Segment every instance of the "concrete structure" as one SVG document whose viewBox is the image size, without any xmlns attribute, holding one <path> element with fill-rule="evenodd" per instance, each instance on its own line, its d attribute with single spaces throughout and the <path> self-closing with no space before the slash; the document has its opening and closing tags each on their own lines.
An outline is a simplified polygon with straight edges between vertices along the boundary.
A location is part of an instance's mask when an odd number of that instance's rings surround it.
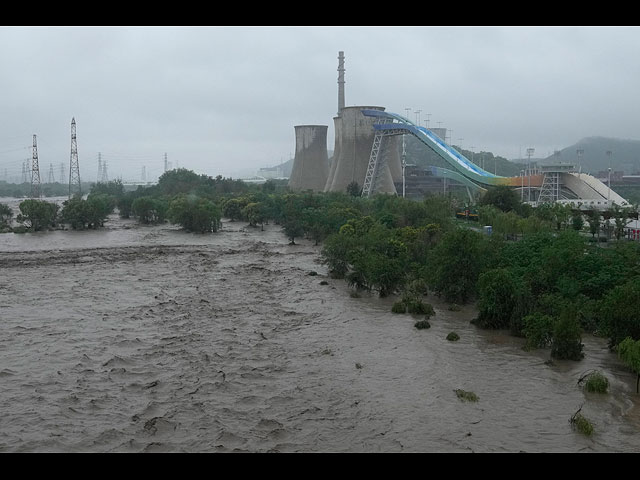
<svg viewBox="0 0 640 480">
<path fill-rule="evenodd" d="M 345 192 L 348 185 L 355 180 L 362 189 L 364 182 L 373 142 L 374 134 L 373 124 L 375 119 L 362 114 L 361 109 L 384 111 L 384 107 L 374 106 L 350 106 L 342 109 L 340 117 L 333 118 L 336 126 L 336 132 L 333 165 L 325 187 L 325 191 L 334 191 Z M 378 192 L 396 193 L 390 168 L 388 163 L 379 176 Z M 399 165 L 399 155 L 396 154 L 397 161 Z M 390 148 L 393 148 L 393 144 L 389 142 Z M 397 168 L 394 169 L 397 177 Z M 389 163 L 395 163 L 396 159 Z"/>
<path fill-rule="evenodd" d="M 344 66 L 344 52 L 339 50 L 339 54 L 338 73 L 339 71 L 338 80 L 338 110 L 337 115 L 340 116 L 342 110 L 345 106 L 345 90 L 344 83 L 345 85 L 344 74 L 345 71 Z"/>
<path fill-rule="evenodd" d="M 299 191 L 312 190 L 316 192 L 323 191 L 329 174 L 329 166 L 327 148 L 327 132 L 328 126 L 324 125 L 295 125 L 296 149 L 291 175 L 289 179 L 289 187 L 294 191 Z"/>
<path fill-rule="evenodd" d="M 276 179 L 283 178 L 285 175 L 282 167 L 279 165 L 272 167 L 264 167 L 259 169 L 256 175 L 260 177 L 264 177 L 266 179 Z"/>
</svg>

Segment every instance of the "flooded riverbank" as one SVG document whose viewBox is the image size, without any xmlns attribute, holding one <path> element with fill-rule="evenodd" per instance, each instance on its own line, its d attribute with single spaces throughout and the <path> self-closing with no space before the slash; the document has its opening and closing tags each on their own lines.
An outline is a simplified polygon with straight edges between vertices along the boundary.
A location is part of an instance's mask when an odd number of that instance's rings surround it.
<svg viewBox="0 0 640 480">
<path fill-rule="evenodd" d="M 475 313 L 470 305 L 455 313 L 433 295 L 427 297 L 437 311 L 428 330 L 416 331 L 411 315 L 394 315 L 390 311 L 394 298 L 351 297 L 344 281 L 329 279 L 317 248 L 309 241 L 290 246 L 278 226 L 267 225 L 264 232 L 226 221 L 221 232 L 211 235 L 191 235 L 170 226 L 145 227 L 113 217 L 104 230 L 85 232 L 61 231 L 19 235 L 0 234 L 0 417 L 0 451 L 124 451 L 381 452 L 450 451 L 500 452 L 535 451 L 599 452 L 640 450 L 640 411 L 634 376 L 606 349 L 606 340 L 586 336 L 584 361 L 546 363 L 549 351 L 523 352 L 521 340 L 501 332 L 481 331 L 468 323 Z M 575 383 L 589 369 L 601 369 L 611 382 L 610 395 L 585 394 Z M 595 433 L 590 439 L 572 430 L 567 420 L 583 404 L 583 414 L 594 423 Z M 453 391 L 459 388 L 477 393 L 478 403 L 462 403 Z M 444 338 L 453 329 L 462 337 L 456 343 Z"/>
</svg>

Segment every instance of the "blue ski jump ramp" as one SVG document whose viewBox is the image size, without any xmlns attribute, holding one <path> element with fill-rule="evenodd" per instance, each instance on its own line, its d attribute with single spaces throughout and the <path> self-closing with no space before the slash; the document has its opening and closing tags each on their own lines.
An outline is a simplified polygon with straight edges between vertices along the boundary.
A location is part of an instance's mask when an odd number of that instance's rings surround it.
<svg viewBox="0 0 640 480">
<path fill-rule="evenodd" d="M 411 134 L 432 150 L 449 165 L 453 168 L 453 172 L 447 174 L 447 169 L 436 168 L 435 174 L 452 178 L 470 186 L 478 187 L 504 185 L 516 187 L 521 185 L 523 177 L 508 177 L 498 176 L 480 168 L 443 141 L 431 131 L 414 123 L 398 114 L 378 110 L 362 109 L 363 115 L 377 118 L 373 126 L 375 131 L 390 135 Z M 542 186 L 543 175 L 532 175 L 530 185 L 536 187 Z M 529 182 L 527 177 L 527 186 Z"/>
</svg>

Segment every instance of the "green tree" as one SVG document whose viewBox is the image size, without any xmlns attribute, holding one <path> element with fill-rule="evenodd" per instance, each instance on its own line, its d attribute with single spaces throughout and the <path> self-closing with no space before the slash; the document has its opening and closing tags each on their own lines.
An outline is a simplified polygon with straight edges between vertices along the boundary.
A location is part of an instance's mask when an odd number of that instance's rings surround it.
<svg viewBox="0 0 640 480">
<path fill-rule="evenodd" d="M 167 171 L 162 174 L 158 180 L 157 190 L 162 194 L 167 195 L 174 195 L 184 193 L 189 193 L 193 192 L 202 186 L 211 186 L 210 178 L 205 175 L 199 175 L 188 169 L 181 168 Z"/>
<path fill-rule="evenodd" d="M 105 194 L 110 195 L 114 197 L 121 197 L 124 193 L 124 186 L 121 180 L 117 179 L 118 180 L 114 180 L 106 182 L 99 182 L 95 184 L 91 187 L 90 194 L 91 195 Z"/>
<path fill-rule="evenodd" d="M 636 393 L 640 393 L 639 386 L 640 388 L 640 340 L 634 341 L 632 337 L 627 337 L 619 343 L 617 348 L 619 357 L 629 368 L 637 374 L 636 389 Z"/>
<path fill-rule="evenodd" d="M 86 200 L 77 195 L 63 203 L 63 207 L 61 213 L 61 218 L 64 223 L 70 224 L 73 229 L 80 230 L 91 228 L 95 229 L 102 226 L 107 217 L 113 210 L 115 202 L 112 196 L 105 194 L 99 194 L 95 195 L 90 195 Z"/>
<path fill-rule="evenodd" d="M 260 202 L 251 202 L 246 205 L 243 210 L 242 213 L 249 223 L 250 226 L 256 226 L 259 222 L 261 225 L 261 231 L 263 231 L 264 222 L 266 219 L 267 212 L 264 204 Z"/>
<path fill-rule="evenodd" d="M 330 273 L 333 278 L 343 278 L 349 270 L 349 254 L 356 242 L 356 238 L 352 235 L 343 232 L 329 235 L 329 237 L 324 242 L 322 250 L 322 254 L 324 262 L 328 267 Z"/>
<path fill-rule="evenodd" d="M 516 192 L 511 187 L 505 186 L 497 186 L 489 189 L 483 196 L 480 201 L 480 205 L 492 205 L 504 212 L 514 211 L 518 213 L 521 203 Z"/>
<path fill-rule="evenodd" d="M 461 228 L 443 235 L 442 240 L 432 251 L 429 260 L 429 264 L 431 271 L 429 282 L 437 293 L 443 295 L 447 302 L 464 303 L 475 295 L 477 280 L 487 261 L 487 241 L 484 235 L 469 229 Z"/>
<path fill-rule="evenodd" d="M 602 301 L 600 310 L 601 324 L 603 331 L 609 336 L 610 340 L 609 344 L 611 348 L 621 342 L 625 337 L 630 337 L 636 340 L 640 340 L 640 312 L 638 308 L 640 300 L 640 277 L 636 277 L 621 285 L 617 286 L 608 292 Z"/>
<path fill-rule="evenodd" d="M 535 313 L 525 316 L 522 321 L 523 325 L 522 332 L 527 340 L 526 347 L 530 349 L 550 347 L 552 341 L 555 322 L 554 317 L 536 311 Z"/>
<path fill-rule="evenodd" d="M 592 235 L 593 239 L 597 233 L 598 234 L 600 227 L 600 212 L 594 209 L 595 210 L 588 211 L 587 216 L 589 224 L 589 230 Z"/>
<path fill-rule="evenodd" d="M 221 215 L 220 209 L 212 202 L 208 199 L 196 197 L 192 195 L 179 195 L 170 202 L 167 216 L 171 222 L 181 225 L 185 230 L 198 233 L 216 232 L 219 228 Z"/>
<path fill-rule="evenodd" d="M 137 197 L 132 203 L 131 208 L 132 213 L 137 217 L 140 223 L 147 224 L 163 223 L 166 218 L 169 206 L 166 200 L 149 196 Z"/>
<path fill-rule="evenodd" d="M 0 226 L 3 225 L 9 225 L 13 216 L 13 212 L 12 210 L 8 205 L 4 204 L 0 204 Z"/>
<path fill-rule="evenodd" d="M 584 225 L 584 220 L 581 212 L 574 212 L 572 216 L 572 228 L 577 231 L 581 231 Z"/>
<path fill-rule="evenodd" d="M 352 181 L 347 185 L 346 190 L 347 194 L 354 197 L 359 197 L 361 194 L 361 189 L 357 181 Z"/>
<path fill-rule="evenodd" d="M 531 302 L 530 293 L 525 283 L 521 277 L 504 268 L 500 268 L 487 271 L 479 275 L 477 287 L 478 293 L 478 305 L 479 315 L 475 323 L 484 328 L 510 328 L 514 334 L 521 334 L 522 318 L 529 312 Z"/>
<path fill-rule="evenodd" d="M 25 224 L 27 228 L 33 231 L 38 231 L 55 225 L 57 214 L 59 207 L 54 203 L 33 199 L 23 200 L 19 205 L 19 208 L 21 213 L 17 215 L 16 220 L 21 223 Z"/>
<path fill-rule="evenodd" d="M 584 346 L 581 342 L 581 330 L 576 311 L 574 307 L 569 306 L 564 308 L 554 326 L 551 347 L 551 356 L 560 359 L 580 360 L 585 356 L 582 351 Z"/>
<path fill-rule="evenodd" d="M 247 203 L 248 203 L 246 199 L 242 198 L 231 198 L 223 203 L 222 212 L 223 215 L 228 218 L 232 221 L 243 219 L 243 210 Z"/>
</svg>

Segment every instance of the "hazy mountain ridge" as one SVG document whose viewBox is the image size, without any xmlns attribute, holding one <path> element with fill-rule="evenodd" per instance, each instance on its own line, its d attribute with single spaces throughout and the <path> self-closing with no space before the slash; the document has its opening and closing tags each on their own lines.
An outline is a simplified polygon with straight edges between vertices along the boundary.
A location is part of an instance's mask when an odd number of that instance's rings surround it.
<svg viewBox="0 0 640 480">
<path fill-rule="evenodd" d="M 542 161 L 546 162 L 558 161 L 572 163 L 582 167 L 582 172 L 596 174 L 601 171 L 606 171 L 609 166 L 609 158 L 605 152 L 612 151 L 610 159 L 612 171 L 624 171 L 627 175 L 640 173 L 640 140 L 621 139 L 596 136 L 583 138 L 574 144 L 559 151 L 559 155 L 551 155 Z M 577 152 L 578 148 L 584 151 L 579 165 Z"/>
</svg>

